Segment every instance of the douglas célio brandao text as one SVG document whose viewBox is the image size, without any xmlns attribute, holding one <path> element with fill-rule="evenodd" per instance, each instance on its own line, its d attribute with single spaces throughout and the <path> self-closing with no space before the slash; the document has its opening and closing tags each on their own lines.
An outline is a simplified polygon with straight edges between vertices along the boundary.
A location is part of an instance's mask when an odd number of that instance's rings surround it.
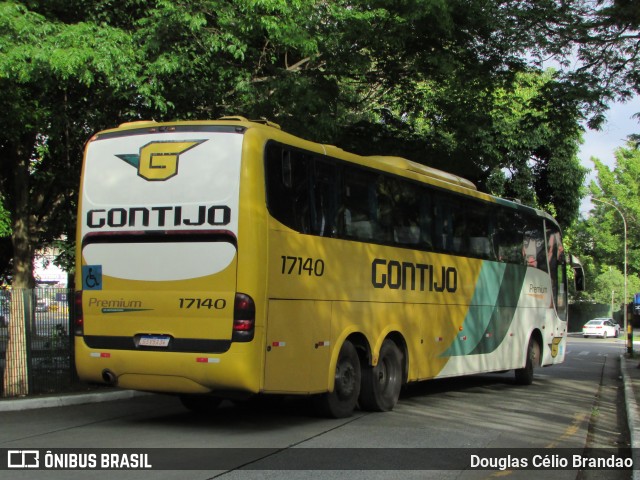
<svg viewBox="0 0 640 480">
<path fill-rule="evenodd" d="M 633 459 L 628 457 L 621 456 L 614 454 L 610 454 L 599 456 L 589 456 L 575 453 L 567 454 L 536 454 L 521 456 L 514 455 L 496 456 L 486 456 L 474 454 L 470 455 L 470 467 L 473 469 L 487 469 L 503 471 L 513 469 L 598 469 L 604 470 L 609 469 L 629 469 L 633 468 Z"/>
</svg>

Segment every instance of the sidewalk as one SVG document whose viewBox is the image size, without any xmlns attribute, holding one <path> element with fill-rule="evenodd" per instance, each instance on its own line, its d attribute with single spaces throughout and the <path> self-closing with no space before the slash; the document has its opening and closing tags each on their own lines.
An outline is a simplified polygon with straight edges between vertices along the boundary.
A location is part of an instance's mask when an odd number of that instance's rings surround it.
<svg viewBox="0 0 640 480">
<path fill-rule="evenodd" d="M 624 389 L 626 409 L 629 426 L 631 444 L 632 448 L 640 448 L 640 414 L 638 410 L 637 400 L 637 395 L 640 394 L 640 358 L 628 358 L 625 354 L 620 356 L 621 362 L 621 371 L 624 384 Z"/>
<path fill-rule="evenodd" d="M 634 466 L 640 465 L 640 427 L 640 413 L 637 399 L 640 398 L 640 357 L 628 358 L 627 354 L 620 355 L 621 373 L 624 385 L 624 394 L 627 418 L 629 429 Z M 640 480 L 640 470 L 633 469 L 633 480 Z M 634 350 L 635 350 L 639 345 L 635 343 Z"/>
<path fill-rule="evenodd" d="M 73 393 L 42 396 L 25 398 L 7 399 L 0 400 L 0 412 L 21 411 L 33 409 L 65 406 L 95 403 L 132 398 L 141 395 L 147 395 L 147 393 L 128 390 L 107 389 L 98 391 L 82 393 Z"/>
</svg>

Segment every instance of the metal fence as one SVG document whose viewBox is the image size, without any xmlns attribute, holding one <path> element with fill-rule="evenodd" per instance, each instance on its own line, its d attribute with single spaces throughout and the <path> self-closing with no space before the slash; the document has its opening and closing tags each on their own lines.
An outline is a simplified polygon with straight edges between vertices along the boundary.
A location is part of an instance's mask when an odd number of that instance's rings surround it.
<svg viewBox="0 0 640 480">
<path fill-rule="evenodd" d="M 78 389 L 79 383 L 75 370 L 72 332 L 73 304 L 73 291 L 68 289 L 48 288 L 37 288 L 26 290 L 13 289 L 0 291 L 0 366 L 3 381 L 0 387 L 0 396 L 30 395 L 65 391 Z"/>
</svg>

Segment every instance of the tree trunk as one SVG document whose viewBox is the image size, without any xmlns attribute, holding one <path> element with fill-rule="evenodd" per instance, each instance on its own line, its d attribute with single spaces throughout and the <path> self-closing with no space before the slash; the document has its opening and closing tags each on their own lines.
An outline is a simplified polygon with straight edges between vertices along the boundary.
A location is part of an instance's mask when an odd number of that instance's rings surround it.
<svg viewBox="0 0 640 480">
<path fill-rule="evenodd" d="M 14 255 L 13 260 L 13 288 L 33 288 L 33 262 L 34 250 L 31 235 L 31 220 L 30 201 L 31 197 L 30 184 L 30 164 L 35 138 L 24 138 L 20 145 L 16 145 L 14 152 L 8 152 L 11 157 L 10 164 L 13 168 L 13 189 L 11 197 L 12 203 L 11 207 L 12 217 L 12 239 Z"/>
<path fill-rule="evenodd" d="M 27 349 L 25 323 L 24 319 L 26 314 L 29 310 L 26 304 L 30 295 L 28 290 L 20 289 L 19 290 L 13 289 L 11 297 L 10 321 L 8 330 L 9 336 L 8 344 L 6 354 L 6 367 L 4 372 L 3 385 L 3 397 L 9 397 L 24 396 L 29 394 L 29 390 L 27 360 Z"/>
<path fill-rule="evenodd" d="M 11 309 L 9 337 L 6 355 L 6 364 L 3 382 L 3 396 L 8 397 L 28 395 L 29 391 L 27 361 L 27 351 L 26 316 L 31 310 L 26 304 L 30 296 L 24 292 L 28 289 L 33 287 L 33 259 L 34 249 L 31 237 L 30 188 L 29 182 L 31 153 L 34 145 L 35 138 L 23 138 L 23 142 L 7 153 L 9 158 L 9 163 L 13 169 L 13 189 L 11 197 L 12 201 L 12 224 L 13 232 L 12 239 L 14 255 L 13 260 L 13 292 L 11 300 Z"/>
</svg>

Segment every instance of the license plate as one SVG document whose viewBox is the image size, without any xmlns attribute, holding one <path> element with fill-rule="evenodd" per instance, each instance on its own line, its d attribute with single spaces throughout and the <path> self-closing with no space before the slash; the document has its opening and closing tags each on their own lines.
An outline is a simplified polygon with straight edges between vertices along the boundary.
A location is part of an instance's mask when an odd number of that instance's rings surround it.
<svg viewBox="0 0 640 480">
<path fill-rule="evenodd" d="M 139 341 L 139 346 L 158 347 L 168 347 L 170 341 L 170 337 L 166 336 L 142 336 Z"/>
</svg>

